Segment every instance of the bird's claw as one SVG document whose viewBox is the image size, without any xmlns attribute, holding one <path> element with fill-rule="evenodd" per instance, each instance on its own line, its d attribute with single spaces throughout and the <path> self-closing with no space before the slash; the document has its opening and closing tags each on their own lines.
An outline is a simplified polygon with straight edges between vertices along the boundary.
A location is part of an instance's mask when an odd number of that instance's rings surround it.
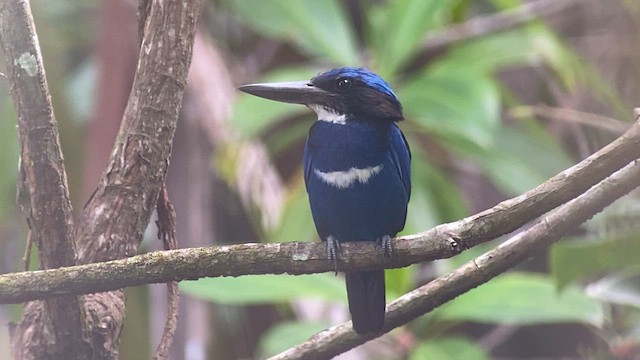
<svg viewBox="0 0 640 360">
<path fill-rule="evenodd" d="M 389 235 L 385 235 L 380 238 L 376 239 L 375 244 L 375 246 L 379 251 L 384 261 L 384 257 L 391 257 L 392 255 L 391 237 Z"/>
<path fill-rule="evenodd" d="M 335 275 L 337 275 L 338 270 L 337 267 L 337 260 L 338 256 L 342 256 L 342 251 L 340 241 L 333 236 L 329 236 L 326 241 L 327 255 L 328 259 L 333 262 Z"/>
</svg>

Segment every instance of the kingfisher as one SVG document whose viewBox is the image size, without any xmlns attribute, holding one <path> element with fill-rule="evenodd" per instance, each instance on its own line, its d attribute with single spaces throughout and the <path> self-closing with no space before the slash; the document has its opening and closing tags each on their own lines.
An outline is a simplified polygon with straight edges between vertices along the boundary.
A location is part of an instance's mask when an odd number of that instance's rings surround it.
<svg viewBox="0 0 640 360">
<path fill-rule="evenodd" d="M 319 237 L 326 242 L 328 257 L 336 264 L 341 242 L 358 241 L 375 242 L 379 250 L 387 256 L 391 255 L 391 240 L 404 226 L 411 189 L 410 150 L 404 135 L 396 124 L 404 118 L 401 104 L 389 84 L 376 74 L 364 68 L 340 67 L 320 74 L 307 81 L 242 85 L 240 91 L 271 100 L 305 105 L 316 113 L 318 120 L 310 128 L 304 150 L 303 162 L 305 183 L 313 218 Z M 359 334 L 379 334 L 383 331 L 385 310 L 385 281 L 383 268 L 346 272 L 346 285 L 353 329 Z"/>
</svg>

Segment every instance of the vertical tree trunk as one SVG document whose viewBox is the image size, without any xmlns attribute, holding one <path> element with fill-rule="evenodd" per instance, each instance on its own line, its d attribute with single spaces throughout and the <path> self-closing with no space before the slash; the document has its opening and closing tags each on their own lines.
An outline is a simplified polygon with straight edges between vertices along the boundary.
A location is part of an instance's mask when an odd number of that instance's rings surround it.
<svg viewBox="0 0 640 360">
<path fill-rule="evenodd" d="M 29 217 L 34 239 L 39 246 L 43 267 L 54 267 L 74 264 L 75 259 L 81 264 L 125 257 L 135 254 L 156 202 L 168 165 L 172 142 L 190 63 L 196 22 L 202 5 L 200 1 L 143 1 L 144 34 L 136 75 L 120 129 L 108 166 L 79 219 L 76 233 L 77 255 L 74 249 L 70 202 L 55 120 L 52 111 L 37 41 L 27 1 L 7 1 L 0 3 L 0 40 L 7 59 L 8 73 L 18 114 L 22 151 L 22 168 L 30 201 Z M 124 316 L 124 297 L 121 290 L 78 297 L 53 298 L 45 302 L 32 302 L 26 305 L 22 321 L 13 328 L 12 348 L 17 359 L 117 359 L 120 333 Z"/>
<path fill-rule="evenodd" d="M 11 90 L 18 119 L 21 157 L 19 189 L 28 200 L 24 204 L 31 237 L 38 248 L 41 267 L 46 269 L 74 265 L 75 257 L 72 211 L 56 121 L 54 115 L 31 10 L 27 1 L 5 1 L 0 4 L 0 40 L 5 56 L 8 76 L 12 84 Z M 90 349 L 86 340 L 86 325 L 83 305 L 80 298 L 75 296 L 65 296 L 26 304 L 24 318 L 11 329 L 13 355 L 18 358 L 50 358 L 59 359 L 68 356 L 78 359 L 88 359 Z M 26 309 L 38 309 L 37 313 L 28 313 Z"/>
</svg>

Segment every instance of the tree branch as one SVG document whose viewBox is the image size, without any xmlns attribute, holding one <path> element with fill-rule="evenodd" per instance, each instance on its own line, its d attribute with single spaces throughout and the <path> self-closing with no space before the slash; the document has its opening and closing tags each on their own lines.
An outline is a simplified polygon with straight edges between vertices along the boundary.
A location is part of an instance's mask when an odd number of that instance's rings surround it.
<svg viewBox="0 0 640 360">
<path fill-rule="evenodd" d="M 0 275 L 0 303 L 11 303 L 61 294 L 78 294 L 103 291 L 144 284 L 219 276 L 235 276 L 253 274 L 302 274 L 332 271 L 332 265 L 327 259 L 324 244 L 291 242 L 276 244 L 249 244 L 155 252 L 119 260 L 58 269 Z M 391 268 L 402 267 L 415 263 L 450 257 L 465 249 L 509 233 L 550 210 L 575 198 L 617 170 L 640 157 L 640 121 L 636 121 L 625 134 L 578 164 L 564 171 L 532 190 L 515 198 L 507 200 L 487 210 L 456 222 L 441 225 L 422 233 L 394 239 L 393 246 L 394 256 L 383 261 L 371 243 L 343 243 L 344 256 L 338 262 L 339 269 L 343 271 L 379 267 Z"/>
<path fill-rule="evenodd" d="M 565 0 L 561 1 L 553 0 L 539 0 L 526 3 L 512 9 L 485 16 L 474 18 L 462 23 L 450 26 L 439 31 L 434 32 L 428 36 L 423 45 L 423 50 L 429 52 L 451 46 L 458 42 L 471 40 L 485 35 L 508 30 L 532 21 L 546 15 L 553 14 L 564 10 L 579 3 L 579 0 Z"/>
<path fill-rule="evenodd" d="M 30 236 L 38 247 L 41 267 L 47 269 L 75 265 L 75 254 L 72 212 L 57 125 L 54 115 L 32 14 L 27 1 L 10 0 L 0 2 L 0 43 L 5 56 L 8 77 L 11 83 L 11 91 L 18 119 L 18 129 L 21 155 L 20 172 L 23 183 L 18 185 L 19 189 L 25 188 L 29 200 L 25 210 L 30 230 Z M 58 358 L 64 356 L 78 359 L 87 358 L 89 349 L 85 340 L 84 308 L 78 298 L 74 297 L 49 298 L 45 303 L 48 311 L 46 325 L 47 330 L 39 333 L 32 333 L 32 324 L 28 321 L 21 321 L 14 329 L 12 336 L 12 346 L 17 357 L 25 351 L 31 351 L 42 357 Z"/>
<path fill-rule="evenodd" d="M 597 129 L 609 132 L 616 135 L 624 133 L 629 127 L 629 123 L 605 116 L 576 110 L 565 108 L 552 107 L 544 104 L 533 106 L 519 106 L 514 108 L 509 111 L 510 116 L 516 118 L 521 118 L 535 116 L 544 117 L 551 120 L 562 121 L 584 125 Z"/>
<path fill-rule="evenodd" d="M 410 67 L 414 68 L 422 66 L 427 61 L 448 48 L 458 43 L 473 40 L 480 37 L 510 30 L 536 20 L 541 17 L 561 12 L 573 6 L 580 4 L 580 0 L 533 0 L 514 8 L 484 16 L 479 16 L 458 24 L 451 25 L 443 29 L 434 31 L 428 34 L 422 43 L 420 51 L 413 57 Z"/>
<path fill-rule="evenodd" d="M 538 221 L 530 228 L 514 236 L 494 249 L 468 262 L 452 272 L 432 281 L 425 285 L 404 295 L 387 305 L 384 332 L 388 332 L 411 321 L 416 318 L 425 314 L 460 295 L 482 284 L 531 256 L 534 251 L 547 247 L 562 237 L 566 233 L 590 218 L 614 201 L 640 185 L 640 162 L 634 161 L 575 199 L 560 207 Z M 315 335 L 305 342 L 271 358 L 269 360 L 320 359 L 330 358 L 377 337 L 373 335 L 367 336 L 358 336 L 352 329 L 350 321 L 330 328 Z"/>
</svg>

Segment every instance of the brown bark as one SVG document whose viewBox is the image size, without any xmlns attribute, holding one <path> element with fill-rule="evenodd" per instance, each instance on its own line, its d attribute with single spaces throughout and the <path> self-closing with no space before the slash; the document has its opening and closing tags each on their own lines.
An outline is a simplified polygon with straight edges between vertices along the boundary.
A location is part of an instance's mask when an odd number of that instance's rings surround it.
<svg viewBox="0 0 640 360">
<path fill-rule="evenodd" d="M 20 172 L 23 183 L 19 185 L 29 200 L 25 210 L 33 242 L 38 246 L 41 267 L 47 269 L 75 265 L 72 211 L 62 153 L 60 148 L 57 124 L 54 116 L 34 24 L 29 5 L 27 1 L 7 1 L 0 4 L 0 39 L 6 60 L 8 76 L 12 84 L 11 91 L 18 118 L 21 158 Z M 37 326 L 32 321 L 29 313 L 13 328 L 11 341 L 14 355 L 19 358 L 61 358 L 66 355 L 78 359 L 87 358 L 88 348 L 85 339 L 84 309 L 76 296 L 68 296 L 28 305 L 28 308 L 43 308 L 47 311 L 39 316 Z M 38 325 L 42 331 L 33 331 Z"/>
<path fill-rule="evenodd" d="M 156 202 L 167 169 L 172 141 L 190 62 L 196 23 L 202 2 L 148 1 L 144 18 L 144 35 L 134 84 L 107 170 L 84 210 L 76 229 L 77 261 L 82 264 L 134 255 Z M 23 170 L 30 197 L 30 221 L 36 242 L 40 248 L 42 265 L 48 268 L 74 264 L 75 257 L 70 204 L 55 120 L 52 112 L 33 24 L 27 1 L 7 1 L 2 3 L 0 29 L 21 130 Z M 28 359 L 37 358 L 72 359 L 95 358 L 116 358 L 124 313 L 124 297 L 121 290 L 83 296 L 85 308 L 77 297 L 61 297 L 27 304 L 22 322 L 12 329 L 14 357 Z"/>
<path fill-rule="evenodd" d="M 201 6 L 201 1 L 186 2 L 174 1 L 158 2 L 154 1 L 141 8 L 149 10 L 140 16 L 146 20 L 135 79 L 115 145 L 107 169 L 81 215 L 76 236 L 79 263 L 88 263 L 131 256 L 135 254 L 156 203 L 161 185 L 164 179 L 168 165 L 172 142 L 191 58 L 195 26 Z M 92 345 L 104 350 L 104 358 L 117 357 L 117 347 L 124 317 L 124 297 L 121 291 L 91 295 L 90 303 L 107 305 L 115 311 L 102 312 L 102 307 L 96 307 L 91 320 L 100 324 L 97 329 L 113 329 L 93 337 L 99 339 Z"/>
</svg>

